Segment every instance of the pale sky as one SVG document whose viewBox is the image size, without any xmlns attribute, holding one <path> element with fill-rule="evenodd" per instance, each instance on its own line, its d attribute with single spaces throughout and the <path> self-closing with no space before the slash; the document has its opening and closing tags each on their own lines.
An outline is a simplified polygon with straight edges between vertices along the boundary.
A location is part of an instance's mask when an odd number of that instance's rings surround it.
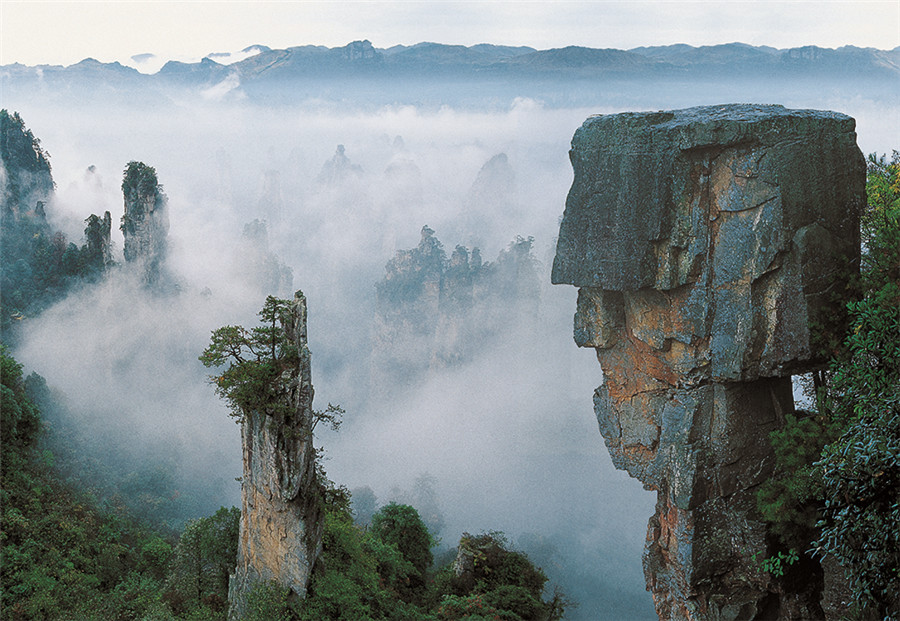
<svg viewBox="0 0 900 621">
<path fill-rule="evenodd" d="M 377 48 L 425 41 L 469 45 L 480 43 L 527 45 L 540 49 L 576 45 L 627 49 L 638 46 L 686 43 L 697 46 L 738 41 L 781 48 L 808 45 L 831 47 L 850 45 L 888 49 L 900 46 L 900 0 L 814 1 L 633 1 L 573 0 L 365 1 L 361 0 L 334 2 L 285 0 L 268 2 L 147 0 L 92 2 L 64 0 L 0 0 L 0 64 L 72 64 L 89 56 L 105 62 L 118 61 L 131 65 L 130 56 L 151 52 L 164 59 L 197 60 L 213 52 L 235 52 L 254 43 L 276 48 L 310 44 L 338 47 L 359 39 L 369 39 Z"/>
</svg>

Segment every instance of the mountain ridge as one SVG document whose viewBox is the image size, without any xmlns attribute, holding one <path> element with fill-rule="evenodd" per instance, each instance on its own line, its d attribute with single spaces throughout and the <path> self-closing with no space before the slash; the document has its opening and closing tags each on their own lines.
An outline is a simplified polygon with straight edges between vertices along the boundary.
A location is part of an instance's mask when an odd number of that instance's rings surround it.
<svg viewBox="0 0 900 621">
<path fill-rule="evenodd" d="M 89 59 L 70 65 L 0 65 L 0 90 L 23 97 L 30 93 L 68 101 L 138 104 L 151 108 L 164 102 L 198 98 L 204 101 L 255 101 L 269 105 L 293 105 L 298 102 L 334 102 L 366 106 L 410 104 L 436 108 L 445 105 L 501 106 L 523 96 L 553 107 L 593 105 L 606 101 L 621 105 L 649 89 L 679 97 L 692 93 L 682 104 L 695 104 L 699 87 L 706 103 L 731 98 L 746 99 L 747 88 L 767 101 L 780 101 L 806 93 L 818 92 L 826 82 L 835 91 L 854 96 L 861 92 L 889 101 L 900 98 L 900 49 L 886 50 L 848 46 L 835 49 L 810 46 L 782 50 L 739 43 L 697 47 L 681 44 L 627 50 L 573 46 L 543 50 L 487 44 L 456 46 L 430 42 L 380 49 L 365 39 L 339 47 L 305 45 L 273 50 L 258 44 L 245 49 L 243 59 L 225 64 L 232 57 L 214 54 L 195 62 L 168 61 L 155 74 L 142 73 L 132 67 Z M 246 57 L 246 50 L 258 52 Z"/>
<path fill-rule="evenodd" d="M 750 61 L 772 68 L 795 65 L 833 65 L 850 68 L 886 69 L 900 77 L 900 47 L 889 50 L 848 45 L 837 48 L 826 48 L 812 45 L 781 49 L 768 46 L 756 46 L 740 42 L 702 46 L 680 43 L 658 46 L 644 46 L 627 49 L 571 46 L 541 50 L 526 46 L 505 46 L 484 43 L 468 46 L 428 42 L 377 49 L 367 40 L 359 40 L 340 47 L 301 45 L 279 49 L 257 44 L 245 48 L 242 52 L 258 50 L 257 54 L 225 66 L 213 59 L 226 53 L 211 53 L 197 62 L 168 61 L 156 74 L 142 74 L 152 78 L 168 72 L 163 69 L 173 63 L 185 68 L 196 67 L 212 62 L 235 71 L 245 78 L 260 74 L 273 68 L 312 69 L 318 62 L 333 70 L 366 64 L 387 69 L 416 66 L 422 71 L 437 66 L 511 68 L 586 69 L 604 70 L 641 69 L 669 70 Z M 95 69 L 137 71 L 116 61 L 107 63 L 88 58 L 71 65 L 46 64 L 30 65 L 15 63 L 0 65 L 0 69 L 20 68 L 59 71 L 86 70 L 89 64 Z"/>
</svg>

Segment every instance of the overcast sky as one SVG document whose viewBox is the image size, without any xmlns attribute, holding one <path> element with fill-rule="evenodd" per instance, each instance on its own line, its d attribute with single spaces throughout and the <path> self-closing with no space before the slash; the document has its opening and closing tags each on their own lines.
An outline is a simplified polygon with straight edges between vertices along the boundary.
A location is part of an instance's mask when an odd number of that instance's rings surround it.
<svg viewBox="0 0 900 621">
<path fill-rule="evenodd" d="M 522 1 L 473 0 L 466 2 L 422 1 L 385 2 L 379 1 L 316 2 L 312 1 L 249 2 L 241 1 L 134 1 L 102 2 L 19 0 L 0 0 L 0 64 L 72 64 L 89 56 L 105 62 L 128 62 L 131 56 L 150 52 L 167 59 L 197 60 L 213 52 L 234 52 L 255 43 L 277 48 L 309 44 L 340 46 L 357 39 L 369 39 L 377 48 L 426 41 L 470 45 L 480 43 L 527 45 L 541 49 L 574 45 L 628 49 L 636 46 L 681 43 L 704 45 L 736 41 L 782 48 L 809 45 L 836 47 L 844 45 L 890 49 L 900 45 L 900 0 L 848 1 L 635 1 L 569 0 Z"/>
</svg>

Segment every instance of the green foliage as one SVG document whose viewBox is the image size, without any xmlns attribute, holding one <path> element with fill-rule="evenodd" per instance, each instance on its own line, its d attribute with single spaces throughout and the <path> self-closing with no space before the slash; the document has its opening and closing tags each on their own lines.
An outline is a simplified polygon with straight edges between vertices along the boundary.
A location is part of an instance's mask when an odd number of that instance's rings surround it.
<svg viewBox="0 0 900 621">
<path fill-rule="evenodd" d="M 40 415 L 37 408 L 26 395 L 25 384 L 22 375 L 22 366 L 11 357 L 4 346 L 0 344 L 0 392 L 0 428 L 3 432 L 2 454 L 3 458 L 0 468 L 3 468 L 9 453 L 26 449 L 34 443 L 40 430 Z"/>
<path fill-rule="evenodd" d="M 161 194 L 163 189 L 158 180 L 155 168 L 146 164 L 136 161 L 130 161 L 126 166 L 123 175 L 123 181 L 121 187 L 122 191 L 125 196 L 139 195 L 156 197 Z M 134 206 L 138 209 L 142 206 L 138 201 Z M 140 216 L 140 213 L 133 213 L 132 216 Z M 125 225 L 123 221 L 123 232 L 125 229 Z"/>
<path fill-rule="evenodd" d="M 300 618 L 305 620 L 336 619 L 351 621 L 373 619 L 425 619 L 417 608 L 407 604 L 400 599 L 399 590 L 416 570 L 394 545 L 381 540 L 375 534 L 354 524 L 349 510 L 344 508 L 326 512 L 323 540 L 323 551 L 317 562 L 308 595 L 299 607 Z"/>
<path fill-rule="evenodd" d="M 298 618 L 289 597 L 291 591 L 282 587 L 275 581 L 267 581 L 255 585 L 247 595 L 244 621 L 293 621 Z"/>
<path fill-rule="evenodd" d="M 441 621 L 477 621 L 498 620 L 517 621 L 521 619 L 513 614 L 496 608 L 487 603 L 484 595 L 480 594 L 465 596 L 449 595 L 445 596 L 437 610 L 437 618 Z"/>
<path fill-rule="evenodd" d="M 539 619 L 543 617 L 544 605 L 540 599 L 524 587 L 511 584 L 502 584 L 485 594 L 484 599 L 487 604 L 497 609 L 511 613 L 518 619 Z"/>
<path fill-rule="evenodd" d="M 542 570 L 534 566 L 525 554 L 511 549 L 505 536 L 497 531 L 474 536 L 464 533 L 459 543 L 459 555 L 454 568 L 443 568 L 434 579 L 432 599 L 438 598 L 437 614 L 439 618 L 450 620 L 490 618 L 522 621 L 552 619 L 560 619 L 571 604 L 561 593 L 556 593 L 549 602 L 542 599 L 546 577 Z"/>
<path fill-rule="evenodd" d="M 2 515 L 0 578 L 0 619 L 138 619 L 163 610 L 160 578 L 165 574 L 168 558 L 166 541 L 125 515 L 101 511 L 91 498 L 59 480 L 52 469 L 54 460 L 51 452 L 36 450 L 41 417 L 39 410 L 27 397 L 20 365 L 3 350 L 2 354 L 3 424 L 4 435 L 0 492 Z"/>
<path fill-rule="evenodd" d="M 858 604 L 875 606 L 880 614 L 900 615 L 900 155 L 895 150 L 892 161 L 870 156 L 868 180 L 869 205 L 862 221 L 864 298 L 849 305 L 852 320 L 843 356 L 832 364 L 833 379 L 827 394 L 827 408 L 841 427 L 840 437 L 826 446 L 817 465 L 822 471 L 824 505 L 820 536 L 815 545 L 819 554 L 835 556 L 844 567 Z"/>
<path fill-rule="evenodd" d="M 894 150 L 891 160 L 871 154 L 868 160 L 867 189 L 867 198 L 868 206 L 861 219 L 862 257 L 862 271 L 869 291 L 876 292 L 886 288 L 889 296 L 897 294 L 897 287 L 900 282 L 900 237 L 896 234 L 900 223 L 900 153 Z"/>
<path fill-rule="evenodd" d="M 111 226 L 111 219 L 108 210 L 102 218 L 94 214 L 85 219 L 85 225 L 84 234 L 85 244 L 81 249 L 78 259 L 80 265 L 79 269 L 86 275 L 96 276 L 108 265 L 112 263 L 109 249 Z"/>
<path fill-rule="evenodd" d="M 67 240 L 63 233 L 52 231 L 46 221 L 30 217 L 15 218 L 5 217 L 0 231 L 0 286 L 2 309 L 0 315 L 4 339 L 8 339 L 12 328 L 20 321 L 37 314 L 64 296 L 71 286 L 80 280 L 93 281 L 104 271 L 105 264 L 87 244 L 79 248 Z"/>
<path fill-rule="evenodd" d="M 852 590 L 860 603 L 873 604 L 884 613 L 900 614 L 900 504 L 900 407 L 900 395 L 896 389 L 886 410 L 879 416 L 853 422 L 842 437 L 828 447 L 821 463 L 825 481 L 825 504 L 821 535 L 816 543 L 818 552 L 835 556 L 848 573 Z"/>
<path fill-rule="evenodd" d="M 430 282 L 440 283 L 447 264 L 446 254 L 441 243 L 434 235 L 434 231 L 426 225 L 422 230 L 422 236 L 419 246 L 408 251 L 400 250 L 394 258 L 385 265 L 386 277 L 376 285 L 376 299 L 379 307 L 384 313 L 392 308 L 404 305 L 417 305 L 424 292 L 426 284 Z"/>
<path fill-rule="evenodd" d="M 316 427 L 319 423 L 324 423 L 333 431 L 339 431 L 343 421 L 343 416 L 346 412 L 341 406 L 328 403 L 326 410 L 315 410 L 313 414 L 313 419 L 311 425 L 311 431 L 314 431 Z"/>
<path fill-rule="evenodd" d="M 762 570 L 771 574 L 776 577 L 780 577 L 784 576 L 786 568 L 792 565 L 798 561 L 800 557 L 796 550 L 792 548 L 786 552 L 780 551 L 775 555 L 761 560 L 760 563 Z M 756 560 L 759 552 L 753 555 L 753 559 Z"/>
<path fill-rule="evenodd" d="M 0 334 L 5 342 L 10 342 L 17 324 L 62 298 L 71 286 L 80 279 L 92 280 L 100 274 L 105 266 L 102 262 L 98 264 L 90 239 L 80 248 L 67 240 L 63 233 L 52 230 L 46 219 L 44 204 L 52 195 L 54 188 L 48 154 L 40 147 L 40 142 L 25 125 L 18 113 L 9 114 L 6 110 L 0 110 L 0 158 L 6 173 L 5 182 L 0 189 L 0 219 Z"/>
<path fill-rule="evenodd" d="M 237 554 L 240 510 L 235 507 L 228 509 L 222 507 L 212 516 L 201 518 L 188 522 L 174 551 L 167 582 L 169 591 L 168 596 L 177 614 L 206 606 L 216 612 L 225 612 L 227 600 L 229 573 L 233 571 Z"/>
<path fill-rule="evenodd" d="M 216 392 L 228 402 L 233 416 L 242 421 L 246 412 L 260 411 L 283 415 L 291 414 L 279 399 L 286 388 L 282 381 L 282 372 L 297 364 L 299 353 L 296 347 L 287 336 L 286 327 L 291 320 L 290 301 L 268 296 L 260 313 L 261 325 L 249 329 L 239 326 L 224 326 L 213 331 L 210 344 L 199 358 L 206 367 L 219 367 L 228 365 L 220 375 L 210 375 L 210 381 L 216 385 Z"/>
<path fill-rule="evenodd" d="M 372 519 L 372 531 L 382 541 L 397 548 L 405 561 L 411 564 L 413 571 L 408 576 L 408 588 L 401 594 L 411 601 L 421 599 L 425 585 L 425 575 L 433 560 L 431 549 L 434 541 L 416 509 L 408 505 L 390 503 L 375 513 Z"/>
<path fill-rule="evenodd" d="M 778 469 L 777 474 L 761 484 L 757 498 L 757 503 L 764 519 L 770 523 L 770 531 L 778 537 L 782 546 L 791 546 L 806 549 L 816 532 L 816 525 L 821 516 L 821 500 L 823 492 L 822 470 L 815 464 L 825 446 L 839 435 L 841 429 L 833 418 L 817 412 L 796 412 L 797 415 L 787 414 L 784 427 L 771 434 Z"/>
<path fill-rule="evenodd" d="M 465 536 L 459 546 L 476 556 L 475 569 L 472 575 L 459 577 L 449 564 L 433 575 L 428 572 L 432 557 L 430 548 L 433 539 L 415 509 L 409 506 L 392 503 L 384 507 L 373 516 L 371 528 L 366 529 L 354 523 L 347 502 L 330 506 L 326 516 L 322 555 L 318 559 L 307 598 L 292 605 L 293 614 L 304 620 L 334 619 L 359 620 L 376 619 L 409 620 L 448 619 L 500 619 L 512 621 L 560 619 L 570 603 L 558 593 L 547 603 L 541 597 L 546 578 L 522 553 L 508 549 L 508 543 L 502 533 L 493 532 L 476 537 Z"/>
<path fill-rule="evenodd" d="M 817 375 L 816 412 L 806 417 L 788 417 L 786 426 L 772 436 L 777 462 L 776 476 L 759 489 L 759 507 L 783 546 L 802 546 L 820 556 L 833 555 L 845 568 L 857 605 L 873 607 L 879 615 L 900 615 L 900 447 L 900 155 L 895 151 L 890 161 L 870 155 L 867 179 L 868 206 L 861 216 L 862 262 L 857 286 L 859 299 L 847 302 L 847 330 L 826 371 Z M 768 559 L 770 572 L 779 576 L 793 555 L 784 556 L 784 551 Z"/>
<path fill-rule="evenodd" d="M 0 198 L 7 209 L 16 209 L 31 198 L 32 194 L 37 193 L 39 199 L 47 196 L 53 189 L 49 156 L 43 149 L 40 142 L 26 126 L 18 112 L 9 113 L 5 108 L 0 113 L 0 157 L 6 170 L 5 187 L 0 188 Z"/>
</svg>

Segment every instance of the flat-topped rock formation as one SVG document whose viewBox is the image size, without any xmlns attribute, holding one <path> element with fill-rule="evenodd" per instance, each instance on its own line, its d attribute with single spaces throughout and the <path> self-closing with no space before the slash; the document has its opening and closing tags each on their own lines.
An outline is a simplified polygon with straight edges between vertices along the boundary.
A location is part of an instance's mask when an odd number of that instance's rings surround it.
<svg viewBox="0 0 900 621">
<path fill-rule="evenodd" d="M 856 144 L 854 119 L 834 112 L 786 109 L 780 106 L 722 105 L 652 113 L 629 113 L 590 117 L 575 134 L 570 155 L 575 174 L 561 227 L 551 280 L 580 287 L 573 335 L 578 346 L 595 348 L 605 377 L 594 398 L 596 416 L 615 465 L 658 492 L 657 513 L 650 520 L 644 564 L 647 581 L 661 619 L 748 619 L 820 614 L 817 604 L 783 591 L 752 556 L 767 556 L 767 530 L 756 509 L 755 487 L 773 472 L 773 454 L 768 435 L 783 424 L 785 413 L 794 410 L 791 377 L 821 363 L 811 328 L 836 306 L 835 289 L 859 263 L 858 215 L 865 200 L 865 162 Z"/>
</svg>

